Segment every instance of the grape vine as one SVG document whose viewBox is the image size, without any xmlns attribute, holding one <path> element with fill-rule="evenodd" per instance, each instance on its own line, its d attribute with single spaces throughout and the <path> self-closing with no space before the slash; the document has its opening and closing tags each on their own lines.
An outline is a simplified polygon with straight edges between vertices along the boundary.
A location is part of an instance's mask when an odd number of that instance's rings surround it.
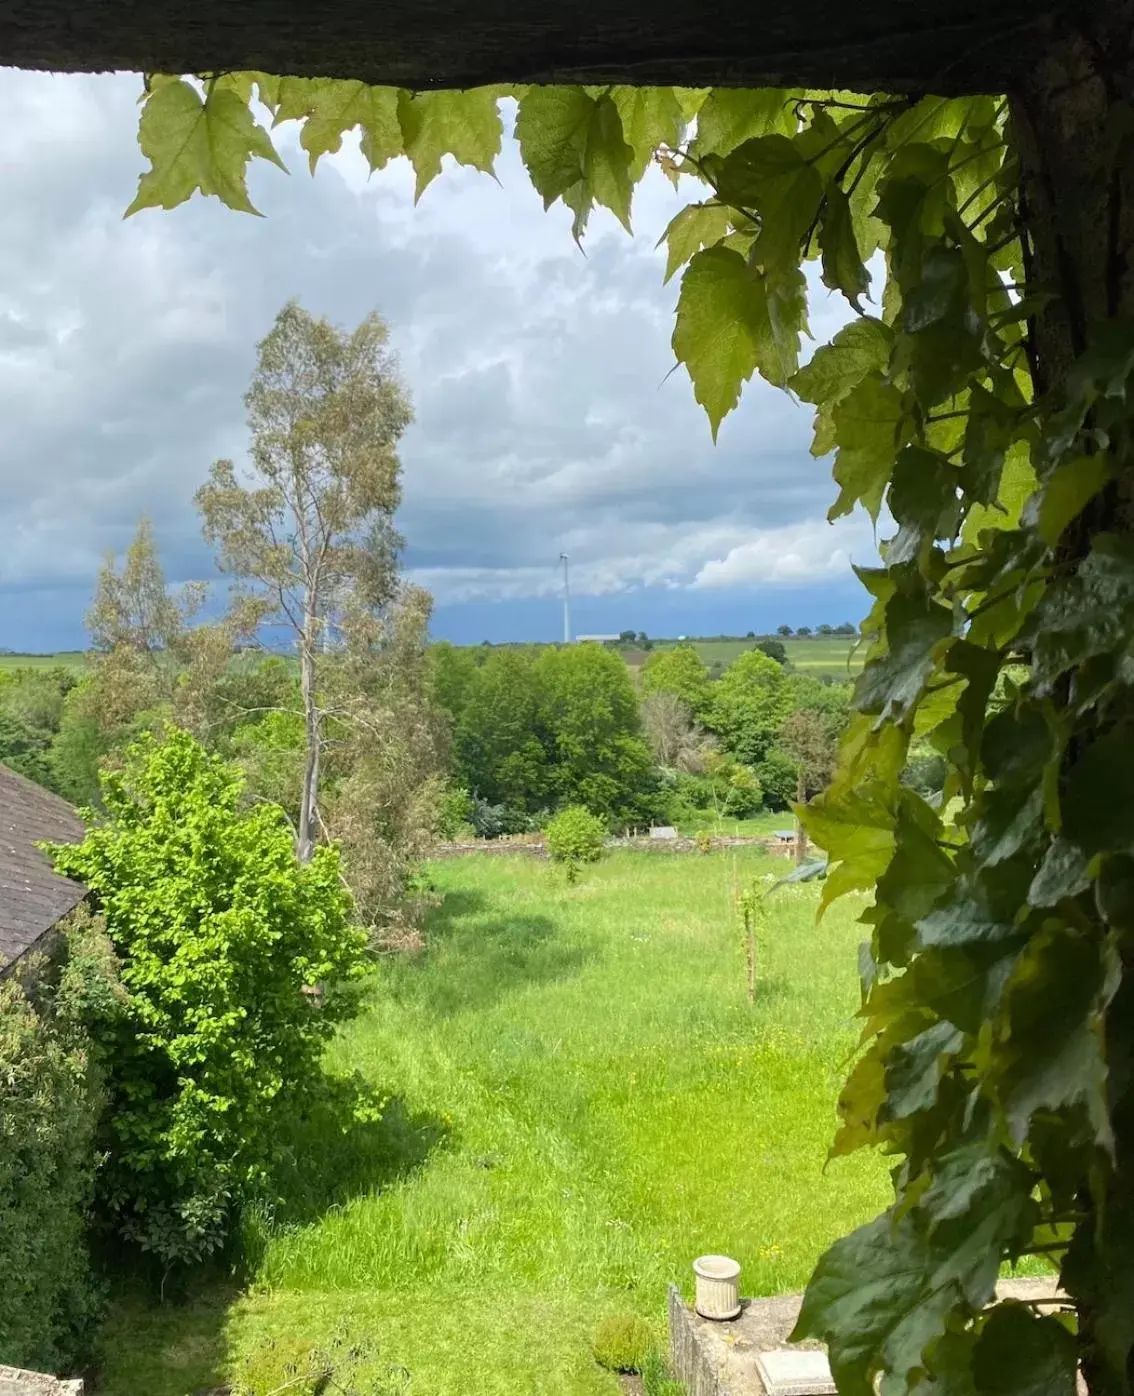
<svg viewBox="0 0 1134 1396">
<path fill-rule="evenodd" d="M 825 1339 L 842 1396 L 921 1390 L 929 1396 L 1071 1396 L 1080 1368 L 1095 1393 L 1130 1393 L 1134 1331 L 1134 735 L 1129 694 L 1134 677 L 1134 536 L 1130 531 L 1132 328 L 1117 318 L 1095 327 L 1071 372 L 1050 383 L 1039 372 L 1036 327 L 1059 289 L 1039 279 L 1022 201 L 1019 147 L 1008 103 L 989 97 L 912 100 L 837 92 L 541 87 L 413 94 L 351 83 L 245 74 L 149 80 L 139 139 L 150 164 L 131 209 L 173 206 L 198 191 L 252 212 L 244 176 L 251 157 L 281 162 L 249 102 L 254 91 L 276 124 L 295 119 L 312 166 L 356 126 L 372 169 L 406 155 L 422 193 L 446 157 L 489 171 L 501 145 L 500 99 L 515 98 L 520 155 L 544 204 L 567 204 L 579 239 L 597 203 L 629 226 L 633 189 L 651 162 L 697 193 L 666 229 L 667 277 L 682 273 L 673 345 L 714 432 L 755 373 L 815 406 L 814 454 L 834 457 L 834 519 L 860 506 L 895 525 L 879 566 L 858 573 L 874 602 L 854 719 L 834 782 L 804 811 L 809 835 L 831 858 L 823 905 L 853 890 L 873 894 L 864 914 L 862 1046 L 841 1099 L 835 1154 L 873 1145 L 894 1156 L 894 1202 L 884 1215 L 838 1242 L 818 1261 L 797 1333 Z M 803 264 L 809 259 L 858 314 L 800 368 L 807 309 Z M 1036 1256 L 1060 1274 L 1065 1302 L 996 1302 L 1002 1265 Z M 944 801 L 932 806 L 899 780 L 912 738 L 927 738 L 949 765 Z M 1107 161 L 1128 163 L 1133 120 L 1116 121 Z"/>
</svg>

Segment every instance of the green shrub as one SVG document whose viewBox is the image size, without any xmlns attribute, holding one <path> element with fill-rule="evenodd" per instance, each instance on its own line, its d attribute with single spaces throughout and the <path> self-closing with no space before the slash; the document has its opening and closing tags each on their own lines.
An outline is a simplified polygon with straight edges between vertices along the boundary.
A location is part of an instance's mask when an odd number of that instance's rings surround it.
<svg viewBox="0 0 1134 1396">
<path fill-rule="evenodd" d="M 501 804 L 493 805 L 477 797 L 473 797 L 470 822 L 476 835 L 483 838 L 496 838 L 504 835 L 530 832 L 533 826 L 533 817 L 515 807 Z"/>
<path fill-rule="evenodd" d="M 759 812 L 764 806 L 764 792 L 757 774 L 752 768 L 727 755 L 713 754 L 707 765 L 708 776 L 713 794 L 713 807 L 724 817 L 742 819 Z"/>
<path fill-rule="evenodd" d="M 772 810 L 787 810 L 795 800 L 797 792 L 797 765 L 788 753 L 779 748 L 773 748 L 757 768 L 757 775 L 763 790 L 765 805 Z"/>
<path fill-rule="evenodd" d="M 168 729 L 129 748 L 123 766 L 100 777 L 107 818 L 90 829 L 82 845 L 53 848 L 57 869 L 89 885 L 121 961 L 125 1002 L 96 1023 L 110 1100 L 100 1141 L 108 1157 L 98 1176 L 98 1202 L 117 1233 L 169 1263 L 202 1259 L 225 1241 L 236 1207 L 261 1185 L 273 1156 L 274 1124 L 281 1112 L 298 1107 L 320 1084 L 323 1048 L 350 997 L 329 993 L 320 1008 L 303 993 L 306 986 L 356 977 L 364 964 L 365 934 L 350 925 L 336 850 L 322 847 L 306 867 L 296 863 L 291 834 L 279 808 L 265 804 L 244 805 L 240 775 L 183 731 Z"/>
<path fill-rule="evenodd" d="M 639 1373 L 655 1347 L 655 1336 L 650 1324 L 636 1315 L 614 1315 L 602 1319 L 597 1326 L 592 1342 L 592 1350 L 596 1361 L 606 1369 L 617 1372 Z"/>
<path fill-rule="evenodd" d="M 564 864 L 569 882 L 576 879 L 581 865 L 598 861 L 603 854 L 606 836 L 606 828 L 603 821 L 583 807 L 578 805 L 568 807 L 550 819 L 545 832 L 547 849 L 552 861 Z"/>
<path fill-rule="evenodd" d="M 435 825 L 437 835 L 442 839 L 451 840 L 459 838 L 464 832 L 472 830 L 472 819 L 474 808 L 474 802 L 468 790 L 459 786 L 446 786 L 437 802 Z"/>
<path fill-rule="evenodd" d="M 115 961 L 100 927 L 79 911 L 57 943 L 53 963 L 40 956 L 22 967 L 22 975 L 0 983 L 0 1363 L 55 1371 L 71 1367 L 83 1355 L 85 1332 L 99 1305 L 100 1292 L 90 1273 L 85 1235 L 96 1167 L 95 1133 L 104 1097 L 84 1023 L 93 1004 L 102 1012 L 115 996 Z"/>
<path fill-rule="evenodd" d="M 925 741 L 912 742 L 907 763 L 902 775 L 902 782 L 927 799 L 940 795 L 943 789 L 948 768 L 945 758 Z"/>
</svg>

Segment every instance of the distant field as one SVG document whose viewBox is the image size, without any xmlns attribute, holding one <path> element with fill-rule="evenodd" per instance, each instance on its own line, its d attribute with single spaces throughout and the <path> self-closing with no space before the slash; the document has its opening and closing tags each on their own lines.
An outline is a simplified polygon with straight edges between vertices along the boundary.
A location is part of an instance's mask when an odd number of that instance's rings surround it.
<svg viewBox="0 0 1134 1396">
<path fill-rule="evenodd" d="M 23 668 L 34 668 L 43 669 L 57 667 L 80 669 L 84 667 L 86 659 L 83 651 L 66 651 L 48 654 L 0 654 L 0 672 Z"/>
<path fill-rule="evenodd" d="M 832 637 L 790 638 L 783 641 L 791 665 L 800 672 L 819 677 L 824 675 L 841 678 L 856 674 L 862 665 L 861 654 L 851 652 L 857 637 L 836 636 Z M 718 663 L 726 667 L 739 655 L 754 647 L 756 641 L 747 639 L 698 639 L 694 637 L 685 643 L 692 644 L 707 665 Z M 674 640 L 657 641 L 654 648 L 673 648 L 680 642 Z"/>
<path fill-rule="evenodd" d="M 815 676 L 846 677 L 857 673 L 862 664 L 861 655 L 852 652 L 856 637 L 789 638 L 783 641 L 791 664 L 797 671 Z M 678 643 L 691 643 L 708 666 L 719 664 L 726 668 L 739 655 L 754 647 L 755 641 L 743 638 L 703 639 L 693 637 L 686 642 L 668 639 L 655 641 L 654 649 L 674 648 Z M 0 673 L 20 668 L 48 668 L 60 666 L 77 670 L 85 667 L 86 659 L 83 651 L 65 651 L 49 654 L 0 654 Z M 645 657 L 640 651 L 634 651 L 626 657 L 633 668 Z"/>
</svg>

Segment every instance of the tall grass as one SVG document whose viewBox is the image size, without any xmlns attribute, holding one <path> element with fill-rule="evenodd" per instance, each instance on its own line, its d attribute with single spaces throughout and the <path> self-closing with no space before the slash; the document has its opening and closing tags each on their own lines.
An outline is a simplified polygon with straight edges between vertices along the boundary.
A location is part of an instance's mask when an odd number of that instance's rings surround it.
<svg viewBox="0 0 1134 1396">
<path fill-rule="evenodd" d="M 384 1124 L 342 1133 L 343 1163 L 333 1127 L 311 1139 L 301 1205 L 287 1199 L 256 1227 L 255 1281 L 218 1322 L 211 1366 L 262 1391 L 342 1326 L 374 1342 L 374 1364 L 400 1364 L 411 1372 L 413 1395 L 616 1392 L 618 1382 L 589 1358 L 590 1330 L 604 1312 L 635 1312 L 660 1323 L 666 1282 L 685 1282 L 694 1255 L 720 1249 L 741 1261 L 746 1293 L 769 1293 L 800 1287 L 821 1247 L 884 1203 L 880 1161 L 854 1158 L 824 1169 L 838 1088 L 854 1034 L 856 929 L 845 911 L 814 925 L 815 893 L 811 888 L 778 890 L 758 957 L 756 1004 L 747 1002 L 743 944 L 731 902 L 733 885 L 783 869 L 781 863 L 743 849 L 704 857 L 619 852 L 571 887 L 548 865 L 524 857 L 458 860 L 437 865 L 433 874 L 444 897 L 421 957 L 386 961 L 375 975 L 366 1012 L 335 1044 L 333 1066 L 357 1073 L 390 1097 Z M 122 1306 L 105 1342 L 107 1391 L 137 1391 L 130 1369 L 135 1304 Z M 189 1392 L 183 1372 L 155 1368 L 152 1337 L 146 1345 L 148 1391 Z"/>
</svg>

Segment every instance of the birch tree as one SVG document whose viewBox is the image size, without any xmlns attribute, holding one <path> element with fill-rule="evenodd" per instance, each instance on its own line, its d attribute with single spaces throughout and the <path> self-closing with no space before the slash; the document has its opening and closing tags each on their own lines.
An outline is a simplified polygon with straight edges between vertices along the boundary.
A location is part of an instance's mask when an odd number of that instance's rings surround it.
<svg viewBox="0 0 1134 1396">
<path fill-rule="evenodd" d="M 387 604 L 396 593 L 398 540 L 392 521 L 400 496 L 397 444 L 412 418 L 411 404 L 388 346 L 388 328 L 379 314 L 371 313 L 353 330 L 343 330 L 289 302 L 258 349 L 257 365 L 245 401 L 251 438 L 248 469 L 240 472 L 232 460 L 218 460 L 197 496 L 206 538 L 217 546 L 219 566 L 233 577 L 238 601 L 257 606 L 261 633 L 275 626 L 287 632 L 298 656 L 305 742 L 296 852 L 301 861 L 309 861 L 320 826 L 319 797 L 326 711 L 322 693 L 325 658 L 345 596 L 356 595 L 372 608 Z"/>
</svg>

